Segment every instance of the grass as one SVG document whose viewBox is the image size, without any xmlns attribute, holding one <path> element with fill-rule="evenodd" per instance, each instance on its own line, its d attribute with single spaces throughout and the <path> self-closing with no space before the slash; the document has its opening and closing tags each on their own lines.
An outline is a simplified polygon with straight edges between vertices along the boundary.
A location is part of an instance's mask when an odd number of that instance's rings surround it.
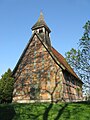
<svg viewBox="0 0 90 120">
<path fill-rule="evenodd" d="M 0 107 L 0 120 L 90 120 L 90 103 L 86 102 L 83 102 L 79 103 L 66 103 L 68 104 L 62 103 L 55 104 L 47 103 L 37 103 L 21 104 L 1 104 Z"/>
</svg>

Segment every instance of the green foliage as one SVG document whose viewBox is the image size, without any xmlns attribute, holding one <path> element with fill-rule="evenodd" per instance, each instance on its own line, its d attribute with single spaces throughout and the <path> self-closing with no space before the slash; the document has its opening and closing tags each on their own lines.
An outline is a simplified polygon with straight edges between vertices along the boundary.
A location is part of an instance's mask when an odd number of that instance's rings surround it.
<svg viewBox="0 0 90 120">
<path fill-rule="evenodd" d="M 66 59 L 71 66 L 74 70 L 75 72 L 79 74 L 79 71 L 78 71 L 80 67 L 79 63 L 80 59 L 80 50 L 77 50 L 73 48 L 65 54 L 66 58 Z"/>
<path fill-rule="evenodd" d="M 68 52 L 64 55 L 66 55 L 66 59 L 67 61 L 75 71 L 82 80 L 84 83 L 85 90 L 84 88 L 84 90 L 88 91 L 89 94 L 90 92 L 90 21 L 88 21 L 83 28 L 84 28 L 84 33 L 81 39 L 80 38 L 78 45 L 79 43 L 78 50 L 76 50 L 73 48 Z"/>
<path fill-rule="evenodd" d="M 60 103 L 56 104 L 48 103 L 38 103 L 22 104 L 6 104 L 8 105 L 2 104 L 0 106 L 0 120 L 77 120 L 75 119 L 80 120 L 90 120 L 90 103 L 86 102 L 82 102 L 80 103 Z"/>
<path fill-rule="evenodd" d="M 4 73 L 5 74 L 1 76 L 3 77 L 0 79 L 0 103 L 5 103 L 3 102 L 7 103 L 5 102 L 11 102 L 12 98 L 12 94 L 13 90 L 14 80 L 11 76 L 12 73 L 10 69 L 8 69 L 8 71 Z"/>
<path fill-rule="evenodd" d="M 85 79 L 85 83 L 86 82 L 88 87 L 90 87 L 90 21 L 89 21 L 85 24 L 84 29 L 85 29 L 84 34 L 80 40 L 79 41 L 79 48 L 81 52 L 80 59 L 80 64 L 82 72 L 81 76 L 83 79 L 84 81 Z"/>
</svg>

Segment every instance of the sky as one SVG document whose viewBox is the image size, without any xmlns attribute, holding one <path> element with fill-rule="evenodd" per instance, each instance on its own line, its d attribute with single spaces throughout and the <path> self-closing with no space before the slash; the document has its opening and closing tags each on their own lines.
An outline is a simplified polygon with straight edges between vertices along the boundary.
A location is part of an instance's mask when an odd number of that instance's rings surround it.
<svg viewBox="0 0 90 120">
<path fill-rule="evenodd" d="M 53 47 L 57 50 L 58 50 L 64 57 L 66 52 L 73 48 L 77 49 L 79 40 L 82 36 L 84 31 L 83 27 L 85 23 L 89 20 L 90 20 L 90 0 L 0 0 L 0 76 L 6 72 L 8 68 L 12 68 L 10 69 L 13 70 L 22 53 L 28 42 L 32 34 L 32 32 L 31 27 L 35 24 L 38 19 L 38 18 L 40 15 L 40 11 L 42 11 L 43 12 L 45 21 L 51 30 L 51 35 L 50 33 L 51 38 L 51 42 Z"/>
</svg>

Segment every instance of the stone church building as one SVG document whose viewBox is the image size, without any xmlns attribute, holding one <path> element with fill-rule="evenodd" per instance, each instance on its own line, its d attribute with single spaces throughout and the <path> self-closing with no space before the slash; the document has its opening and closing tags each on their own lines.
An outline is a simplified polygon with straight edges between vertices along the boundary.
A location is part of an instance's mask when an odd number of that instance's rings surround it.
<svg viewBox="0 0 90 120">
<path fill-rule="evenodd" d="M 50 34 L 51 30 L 50 29 L 47 25 L 44 20 L 43 14 L 41 12 L 38 20 L 34 26 L 32 28 L 32 35 L 20 58 L 13 71 L 13 76 L 15 80 L 13 95 L 13 102 L 22 102 L 20 103 L 28 102 L 39 101 L 43 102 L 48 101 L 57 101 L 61 100 L 68 101 L 75 101 L 82 100 L 82 81 L 81 81 L 62 55 L 51 45 Z"/>
</svg>

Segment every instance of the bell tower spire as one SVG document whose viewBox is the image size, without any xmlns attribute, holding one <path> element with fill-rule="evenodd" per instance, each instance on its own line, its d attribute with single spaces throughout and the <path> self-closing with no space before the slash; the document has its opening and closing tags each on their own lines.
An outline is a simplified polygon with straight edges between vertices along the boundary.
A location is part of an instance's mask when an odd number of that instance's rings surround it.
<svg viewBox="0 0 90 120">
<path fill-rule="evenodd" d="M 31 29 L 32 29 L 32 33 L 33 32 L 39 33 L 37 34 L 41 36 L 39 37 L 42 37 L 43 41 L 49 46 L 51 46 L 50 37 L 50 33 L 51 31 L 47 25 L 44 20 L 44 17 L 42 12 L 41 10 L 40 15 L 37 22 L 35 23 Z"/>
<path fill-rule="evenodd" d="M 33 29 L 31 30 L 37 32 L 38 29 L 44 27 L 47 32 L 50 33 L 51 31 L 47 25 L 44 20 L 44 17 L 42 12 L 41 10 L 40 15 L 37 22 L 35 23 L 31 29 Z"/>
<path fill-rule="evenodd" d="M 44 17 L 42 11 L 40 12 L 40 16 L 38 20 L 40 21 L 43 20 L 44 22 Z"/>
</svg>

